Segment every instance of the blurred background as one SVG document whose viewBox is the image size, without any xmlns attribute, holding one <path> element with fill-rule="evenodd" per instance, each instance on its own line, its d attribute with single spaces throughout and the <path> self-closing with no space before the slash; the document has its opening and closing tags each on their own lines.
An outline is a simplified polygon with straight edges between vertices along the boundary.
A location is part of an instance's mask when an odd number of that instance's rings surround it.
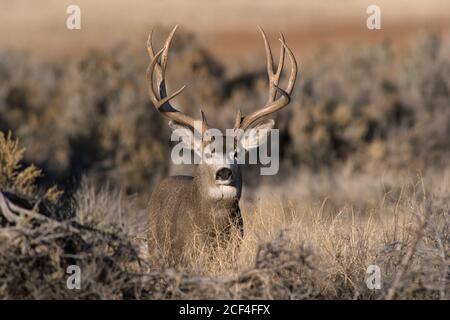
<svg viewBox="0 0 450 320">
<path fill-rule="evenodd" d="M 281 131 L 281 168 L 277 177 L 260 177 L 254 167 L 248 169 L 246 183 L 250 187 L 268 182 L 281 185 L 294 181 L 316 181 L 315 175 L 350 183 L 355 176 L 366 175 L 377 177 L 384 174 L 402 175 L 419 170 L 438 172 L 449 167 L 450 140 L 450 1 L 361 1 L 295 0 L 276 1 L 208 0 L 124 1 L 113 0 L 43 1 L 0 0 L 0 131 L 10 131 L 26 149 L 25 162 L 35 164 L 44 170 L 40 182 L 44 186 L 56 183 L 67 190 L 76 189 L 83 175 L 103 185 L 107 181 L 130 194 L 148 194 L 157 180 L 171 173 L 184 171 L 170 164 L 170 134 L 166 121 L 153 108 L 146 94 L 145 71 L 149 61 L 145 47 L 148 32 L 154 28 L 155 46 L 159 48 L 173 25 L 180 24 L 171 52 L 167 77 L 170 92 L 187 83 L 187 89 L 174 103 L 192 116 L 198 116 L 200 108 L 204 109 L 211 124 L 223 129 L 231 126 L 238 107 L 247 113 L 263 105 L 266 99 L 267 83 L 263 42 L 255 25 L 260 24 L 269 35 L 276 58 L 278 51 L 277 32 L 283 32 L 299 63 L 300 73 L 291 105 L 276 115 L 277 126 Z M 81 30 L 68 30 L 65 25 L 67 17 L 66 9 L 72 3 L 81 7 Z M 381 9 L 381 30 L 367 30 L 367 6 L 376 3 Z"/>
</svg>

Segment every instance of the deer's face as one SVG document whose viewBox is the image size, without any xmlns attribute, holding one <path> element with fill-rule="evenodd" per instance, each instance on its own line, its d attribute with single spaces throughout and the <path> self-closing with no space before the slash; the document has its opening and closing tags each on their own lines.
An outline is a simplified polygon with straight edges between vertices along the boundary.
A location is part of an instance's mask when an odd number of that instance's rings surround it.
<svg viewBox="0 0 450 320">
<path fill-rule="evenodd" d="M 245 152 L 256 148 L 267 141 L 267 131 L 273 128 L 274 124 L 274 120 L 268 120 L 263 122 L 255 127 L 246 131 L 241 135 L 237 137 L 238 143 L 235 142 L 235 137 L 225 137 L 218 129 L 211 129 L 202 134 L 195 134 L 193 128 L 171 121 L 169 124 L 173 130 L 177 130 L 177 136 L 181 138 L 181 142 L 184 148 L 193 150 L 198 158 L 200 156 L 200 163 L 197 169 L 196 177 L 205 196 L 214 201 L 229 200 L 239 200 L 241 195 L 242 183 L 241 169 L 237 157 L 239 152 L 238 148 L 242 148 Z"/>
<path fill-rule="evenodd" d="M 242 184 L 240 167 L 236 161 L 233 140 L 224 137 L 217 141 L 218 140 L 203 142 L 202 160 L 198 168 L 198 176 L 209 198 L 213 200 L 240 199 Z"/>
</svg>

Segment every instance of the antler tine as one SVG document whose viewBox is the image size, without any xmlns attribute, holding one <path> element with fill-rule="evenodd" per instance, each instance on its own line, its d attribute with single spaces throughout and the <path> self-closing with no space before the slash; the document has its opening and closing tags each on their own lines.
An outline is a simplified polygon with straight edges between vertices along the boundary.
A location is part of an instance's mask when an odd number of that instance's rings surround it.
<svg viewBox="0 0 450 320">
<path fill-rule="evenodd" d="M 173 93 L 169 96 L 164 96 L 164 98 L 160 99 L 154 89 L 152 81 L 153 75 L 153 71 L 157 62 L 158 58 L 160 57 L 163 52 L 164 48 L 155 55 L 147 69 L 147 79 L 149 83 L 149 96 L 151 100 L 155 106 L 158 111 L 173 112 L 179 112 L 171 106 L 168 101 L 172 99 L 178 95 L 184 90 L 185 86 L 182 87 Z M 166 110 L 162 110 L 165 105 L 167 104 Z"/>
<path fill-rule="evenodd" d="M 285 55 L 285 47 L 282 45 L 280 49 L 280 53 L 278 65 L 277 70 L 275 75 L 276 77 L 276 81 L 275 85 L 278 85 L 278 82 L 283 68 Z M 283 42 L 285 41 L 283 33 L 280 32 L 279 34 L 281 40 L 282 38 Z"/>
<path fill-rule="evenodd" d="M 150 33 L 147 43 L 147 50 L 151 59 L 151 61 L 147 69 L 146 75 L 149 88 L 148 89 L 148 93 L 151 100 L 157 110 L 168 118 L 179 123 L 187 125 L 193 128 L 195 127 L 195 119 L 192 118 L 179 111 L 170 104 L 169 101 L 176 97 L 184 90 L 185 86 L 182 87 L 170 95 L 167 95 L 165 83 L 165 71 L 168 59 L 168 52 L 172 39 L 178 26 L 174 27 L 166 41 L 163 48 L 155 55 L 152 45 L 152 33 Z M 153 74 L 156 66 L 157 72 L 157 82 L 158 92 L 155 91 L 153 80 Z M 204 123 L 203 131 L 207 129 L 207 127 Z M 160 63 L 157 62 L 160 58 Z"/>
<path fill-rule="evenodd" d="M 263 37 L 266 54 L 267 72 L 269 80 L 269 93 L 267 101 L 267 104 L 273 102 L 276 96 L 277 91 L 275 87 L 279 82 L 280 76 L 284 65 L 285 49 L 282 45 L 280 49 L 280 54 L 277 69 L 275 73 L 273 66 L 273 57 L 272 53 L 271 48 L 266 35 L 263 29 L 259 25 L 258 27 Z M 280 33 L 280 37 L 284 40 L 284 37 L 282 33 Z"/>
<path fill-rule="evenodd" d="M 155 56 L 152 43 L 153 33 L 153 28 L 150 32 L 150 33 L 147 40 L 147 51 L 150 58 L 151 59 L 153 59 Z M 162 75 L 162 71 L 160 66 L 157 62 L 155 66 L 156 70 L 157 81 L 158 87 L 161 82 L 163 77 Z"/>
<path fill-rule="evenodd" d="M 201 110 L 202 127 L 202 132 L 205 132 L 208 128 L 208 126 L 205 114 L 203 110 Z"/>
<path fill-rule="evenodd" d="M 285 49 L 283 45 L 281 45 L 280 48 L 280 53 L 279 60 L 276 72 L 272 73 L 272 77 L 269 78 L 269 96 L 267 102 L 268 103 L 270 103 L 274 101 L 276 96 L 277 91 L 275 87 L 278 86 L 281 74 L 283 69 L 284 63 L 285 53 Z M 284 40 L 284 36 L 280 31 L 280 38 Z"/>
<path fill-rule="evenodd" d="M 287 51 L 290 59 L 291 67 L 291 73 L 286 91 L 289 95 L 291 94 L 297 77 L 298 68 L 296 60 L 294 55 L 292 51 L 287 45 L 284 40 L 284 38 L 280 38 L 282 39 L 279 39 L 282 44 L 282 45 Z"/>
<path fill-rule="evenodd" d="M 241 123 L 242 118 L 242 114 L 240 109 L 238 109 L 238 111 L 236 115 L 234 127 L 234 129 L 238 129 Z"/>
<path fill-rule="evenodd" d="M 150 32 L 150 33 L 147 39 L 147 50 L 150 58 L 153 59 L 154 55 L 153 46 L 152 48 L 152 44 L 153 28 Z"/>
<path fill-rule="evenodd" d="M 168 59 L 168 52 L 174 35 L 178 27 L 178 25 L 176 25 L 172 30 L 164 45 L 165 50 L 164 51 L 161 58 L 161 62 L 162 74 L 164 78 L 165 72 L 165 71 Z"/>
<path fill-rule="evenodd" d="M 153 104 L 159 109 L 159 94 L 154 90 L 153 81 L 153 72 L 157 64 L 159 68 L 159 66 L 157 62 L 162 53 L 164 49 L 163 47 L 156 55 L 153 54 L 153 50 L 151 48 L 153 57 L 152 56 L 151 61 L 148 67 L 147 66 L 146 76 L 148 84 L 148 91 L 149 97 Z"/>
<path fill-rule="evenodd" d="M 281 94 L 280 98 L 261 109 L 256 111 L 245 117 L 242 119 L 240 127 L 241 129 L 245 130 L 258 120 L 272 113 L 276 112 L 284 107 L 290 103 L 290 95 L 285 91 L 277 86 L 275 86 L 276 90 Z"/>
<path fill-rule="evenodd" d="M 269 77 L 273 74 L 273 59 L 272 55 L 271 48 L 267 39 L 267 37 L 263 29 L 258 24 L 258 29 L 259 29 L 263 38 L 265 48 L 266 56 L 267 69 Z"/>
<path fill-rule="evenodd" d="M 280 32 L 280 39 L 281 45 L 279 61 L 276 72 L 273 71 L 273 60 L 269 44 L 266 36 L 262 28 L 258 26 L 263 37 L 267 59 L 267 70 L 269 78 L 269 97 L 265 107 L 252 113 L 249 115 L 243 118 L 238 115 L 236 119 L 235 129 L 240 128 L 244 130 L 263 117 L 275 112 L 289 104 L 290 100 L 290 95 L 292 92 L 295 82 L 297 74 L 297 65 L 295 57 L 290 49 L 285 42 L 284 35 Z M 281 75 L 284 63 L 284 57 L 287 50 L 290 59 L 291 67 L 291 72 L 286 91 L 278 87 L 279 80 Z M 276 101 L 275 99 L 277 92 L 281 95 Z"/>
</svg>

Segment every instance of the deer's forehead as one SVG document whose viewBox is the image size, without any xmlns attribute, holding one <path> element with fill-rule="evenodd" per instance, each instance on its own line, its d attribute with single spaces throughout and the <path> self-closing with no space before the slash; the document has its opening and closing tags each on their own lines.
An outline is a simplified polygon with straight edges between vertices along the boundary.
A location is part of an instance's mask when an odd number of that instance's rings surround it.
<svg viewBox="0 0 450 320">
<path fill-rule="evenodd" d="M 213 152 L 209 155 L 203 157 L 203 161 L 208 165 L 212 166 L 229 167 L 236 165 L 236 162 L 234 158 L 234 153 L 235 152 L 232 151 L 228 152 Z"/>
<path fill-rule="evenodd" d="M 203 142 L 204 149 L 207 151 L 212 152 L 226 154 L 233 151 L 234 147 L 234 140 L 232 136 L 220 136 L 216 135 L 212 137 L 207 137 Z"/>
<path fill-rule="evenodd" d="M 203 140 L 205 144 L 205 145 L 218 144 L 224 145 L 229 144 L 233 142 L 233 135 L 229 134 L 230 135 L 224 134 L 220 133 L 222 132 L 218 132 L 214 134 L 208 134 L 208 133 L 203 136 Z"/>
</svg>

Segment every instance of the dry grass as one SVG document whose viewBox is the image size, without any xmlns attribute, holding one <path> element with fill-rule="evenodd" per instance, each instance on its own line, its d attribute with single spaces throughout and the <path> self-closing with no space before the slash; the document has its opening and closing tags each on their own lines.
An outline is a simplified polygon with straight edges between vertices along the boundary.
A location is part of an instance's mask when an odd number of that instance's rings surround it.
<svg viewBox="0 0 450 320">
<path fill-rule="evenodd" d="M 437 298 L 448 299 L 449 219 L 448 197 L 450 184 L 450 173 L 447 169 L 441 178 L 435 174 L 426 178 L 416 177 L 403 181 L 397 180 L 398 184 L 387 189 L 382 180 L 378 180 L 378 188 L 372 188 L 372 197 L 361 198 L 367 195 L 367 177 L 357 177 L 358 181 L 340 181 L 344 185 L 357 185 L 359 192 L 350 196 L 360 199 L 356 203 L 345 195 L 345 190 L 338 190 L 324 197 L 307 195 L 292 201 L 292 193 L 283 199 L 278 195 L 259 193 L 262 200 L 244 203 L 245 236 L 242 242 L 219 248 L 212 255 L 203 253 L 193 258 L 189 271 L 206 276 L 235 279 L 258 266 L 258 254 L 262 244 L 278 245 L 277 252 L 285 251 L 289 254 L 308 252 L 308 262 L 311 268 L 307 281 L 311 281 L 311 295 L 302 297 L 353 299 L 362 298 Z M 368 265 L 379 265 L 381 269 L 382 289 L 374 291 L 368 290 L 365 282 Z M 262 298 L 299 298 L 298 292 L 287 292 L 292 295 L 282 296 L 276 291 L 261 293 Z M 247 297 L 245 292 L 234 292 L 239 297 Z M 285 187 L 277 189 L 282 192 L 293 189 Z M 377 178 L 371 177 L 372 184 L 376 183 Z M 268 279 L 269 283 L 278 279 Z"/>
<path fill-rule="evenodd" d="M 387 184 L 385 179 L 352 176 L 352 182 L 344 181 L 345 173 L 338 177 L 342 184 L 356 186 L 350 198 L 344 189 L 337 189 L 333 192 L 317 187 L 326 184 L 317 176 L 314 194 L 302 195 L 288 184 L 277 189 L 279 193 L 270 195 L 261 190 L 257 192 L 261 199 L 243 201 L 245 231 L 243 241 L 233 241 L 227 246 L 218 243 L 214 250 L 200 248 L 186 268 L 171 269 L 155 252 L 137 255 L 139 248 L 139 237 L 146 218 L 146 210 L 139 211 L 133 200 L 116 191 L 105 188 L 98 191 L 86 182 L 80 190 L 74 203 L 75 218 L 60 222 L 39 214 L 39 210 L 23 212 L 12 206 L 11 213 L 2 206 L 3 226 L 0 230 L 2 248 L 0 256 L 0 295 L 4 298 L 107 298 L 170 299 L 174 298 L 195 299 L 201 298 L 320 299 L 418 299 L 449 299 L 449 207 L 450 171 L 403 179 L 397 177 L 394 184 Z M 83 272 L 83 288 L 79 292 L 65 289 L 65 267 L 74 263 L 81 265 Z M 374 264 L 381 268 L 382 289 L 374 291 L 367 289 L 365 282 L 367 267 Z M 22 271 L 18 274 L 6 272 L 12 264 Z M 304 178 L 305 185 L 297 183 L 298 188 L 303 189 L 311 182 Z M 372 194 L 366 202 L 361 196 L 367 196 L 367 187 Z"/>
</svg>

